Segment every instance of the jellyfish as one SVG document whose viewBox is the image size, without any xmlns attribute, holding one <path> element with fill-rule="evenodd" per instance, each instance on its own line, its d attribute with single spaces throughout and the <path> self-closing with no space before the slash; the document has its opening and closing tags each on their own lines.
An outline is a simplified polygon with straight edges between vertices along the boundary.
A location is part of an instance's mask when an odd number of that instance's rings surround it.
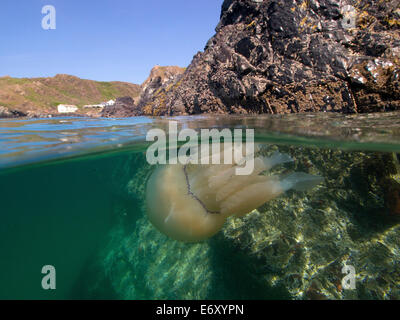
<svg viewBox="0 0 400 320">
<path fill-rule="evenodd" d="M 164 165 L 156 168 L 147 182 L 146 195 L 147 215 L 151 223 L 160 231 L 172 239 L 187 242 L 197 242 L 210 238 L 221 230 L 227 218 L 231 216 L 242 217 L 265 203 L 291 189 L 299 191 L 304 191 L 314 187 L 323 181 L 323 177 L 297 172 L 282 176 L 268 174 L 273 167 L 293 161 L 290 156 L 276 151 L 271 157 L 258 156 L 254 158 L 254 169 L 250 175 L 237 175 L 235 170 L 237 166 L 241 165 L 239 161 L 229 164 L 210 164 L 206 165 L 198 164 L 174 164 Z"/>
</svg>

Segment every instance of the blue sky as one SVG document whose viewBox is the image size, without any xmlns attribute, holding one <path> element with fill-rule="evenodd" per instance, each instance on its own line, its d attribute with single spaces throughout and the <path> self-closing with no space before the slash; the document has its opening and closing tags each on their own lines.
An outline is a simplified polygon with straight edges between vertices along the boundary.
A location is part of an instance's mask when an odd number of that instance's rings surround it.
<svg viewBox="0 0 400 320">
<path fill-rule="evenodd" d="M 59 73 L 71 74 L 83 78 L 104 81 L 120 80 L 141 84 L 145 80 L 154 64 L 187 66 L 197 52 L 203 50 L 208 39 L 215 34 L 215 28 L 219 21 L 220 10 L 223 0 L 53 0 L 0 0 L 0 76 L 9 75 L 13 77 L 41 77 L 53 76 Z M 42 7 L 46 5 L 53 5 L 56 10 L 56 30 L 42 30 Z"/>
</svg>

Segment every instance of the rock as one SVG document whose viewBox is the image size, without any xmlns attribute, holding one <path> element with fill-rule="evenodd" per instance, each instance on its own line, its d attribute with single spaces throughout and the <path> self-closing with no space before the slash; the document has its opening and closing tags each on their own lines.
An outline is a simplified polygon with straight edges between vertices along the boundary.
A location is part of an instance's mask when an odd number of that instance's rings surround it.
<svg viewBox="0 0 400 320">
<path fill-rule="evenodd" d="M 158 112 L 152 109 L 153 101 L 153 96 L 160 101 L 164 97 L 166 93 L 173 89 L 175 85 L 185 70 L 186 69 L 175 66 L 155 66 L 151 71 L 149 76 L 141 86 L 141 92 L 137 106 L 139 110 L 146 114 L 155 114 Z"/>
<path fill-rule="evenodd" d="M 7 118 L 12 117 L 12 113 L 6 108 L 2 106 L 0 106 L 0 118 Z"/>
<path fill-rule="evenodd" d="M 326 0 L 296 1 L 270 0 L 261 1 L 245 0 L 224 0 L 222 7 L 221 18 L 214 36 L 207 43 L 204 52 L 198 52 L 184 74 L 171 84 L 169 90 L 156 90 L 159 86 L 156 80 L 147 89 L 145 102 L 140 105 L 144 114 L 153 115 L 173 115 L 207 113 L 290 113 L 316 111 L 327 111 L 347 113 L 400 110 L 400 23 L 398 11 L 398 0 L 379 2 L 369 0 L 356 3 L 349 0 L 338 1 Z"/>
<path fill-rule="evenodd" d="M 7 108 L 3 106 L 0 106 L 0 118 L 12 118 L 25 117 L 26 115 L 26 114 L 20 111 L 16 110 L 10 110 Z"/>
<path fill-rule="evenodd" d="M 113 117 L 117 118 L 124 117 L 130 117 L 134 116 L 139 115 L 139 111 L 135 108 L 134 100 L 130 97 L 126 96 L 128 97 L 121 97 L 117 98 L 114 105 L 111 105 L 107 106 L 102 110 L 101 115 L 102 117 L 106 117 L 108 118 Z"/>
<path fill-rule="evenodd" d="M 151 71 L 149 76 L 141 86 L 141 95 L 135 100 L 130 97 L 123 97 L 117 99 L 114 105 L 105 107 L 101 113 L 101 117 L 126 117 L 139 116 L 145 114 L 154 114 L 149 104 L 156 95 L 158 99 L 172 88 L 182 75 L 185 69 L 175 66 L 155 66 Z M 155 115 L 157 113 L 155 109 L 154 111 Z"/>
</svg>

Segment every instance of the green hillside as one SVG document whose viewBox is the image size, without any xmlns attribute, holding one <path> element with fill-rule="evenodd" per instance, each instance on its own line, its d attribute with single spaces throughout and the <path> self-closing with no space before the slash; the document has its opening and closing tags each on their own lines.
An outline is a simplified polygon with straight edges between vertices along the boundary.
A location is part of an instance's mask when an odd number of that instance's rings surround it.
<svg viewBox="0 0 400 320">
<path fill-rule="evenodd" d="M 47 78 L 22 78 L 0 77 L 0 105 L 12 110 L 16 110 L 24 112 L 28 111 L 46 113 L 55 113 L 58 104 L 71 104 L 80 107 L 87 104 L 96 104 L 123 96 L 130 96 L 134 98 L 138 96 L 140 92 L 140 86 L 135 84 L 123 82 L 103 82 L 81 79 L 77 77 L 68 75 L 56 75 L 55 77 Z"/>
</svg>

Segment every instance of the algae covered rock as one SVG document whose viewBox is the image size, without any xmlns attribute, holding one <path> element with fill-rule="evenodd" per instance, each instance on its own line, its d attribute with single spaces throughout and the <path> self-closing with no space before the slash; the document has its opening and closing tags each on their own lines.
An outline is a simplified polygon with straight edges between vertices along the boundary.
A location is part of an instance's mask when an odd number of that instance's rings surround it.
<svg viewBox="0 0 400 320">
<path fill-rule="evenodd" d="M 136 222 L 136 228 L 128 234 L 123 232 L 122 226 L 115 228 L 111 236 L 112 240 L 103 261 L 105 274 L 109 277 L 111 283 L 119 299 L 206 299 L 212 277 L 212 268 L 210 264 L 209 243 L 190 244 L 191 245 L 171 240 L 157 231 L 148 221 L 146 217 L 143 217 Z"/>
<path fill-rule="evenodd" d="M 398 299 L 400 293 L 398 268 L 400 220 L 391 217 L 384 199 L 384 186 L 380 184 L 387 168 L 392 166 L 390 155 L 380 155 L 354 152 L 299 150 L 293 148 L 292 152 L 297 155 L 298 165 L 309 167 L 311 171 L 318 170 L 326 179 L 326 186 L 301 194 L 297 193 L 268 203 L 240 221 L 232 220 L 225 228 L 224 235 L 234 241 L 238 247 L 252 255 L 256 255 L 260 261 L 259 268 L 266 271 L 262 279 L 270 286 L 281 284 L 290 292 L 292 298 L 311 299 Z M 342 281 L 346 274 L 341 272 L 346 265 L 354 266 L 356 274 L 356 290 L 345 290 L 342 286 Z M 355 175 L 355 167 L 369 167 L 369 172 L 363 172 L 364 181 L 358 181 Z M 360 189 L 355 188 L 354 184 L 360 184 Z M 370 181 L 365 185 L 365 179 Z"/>
</svg>

